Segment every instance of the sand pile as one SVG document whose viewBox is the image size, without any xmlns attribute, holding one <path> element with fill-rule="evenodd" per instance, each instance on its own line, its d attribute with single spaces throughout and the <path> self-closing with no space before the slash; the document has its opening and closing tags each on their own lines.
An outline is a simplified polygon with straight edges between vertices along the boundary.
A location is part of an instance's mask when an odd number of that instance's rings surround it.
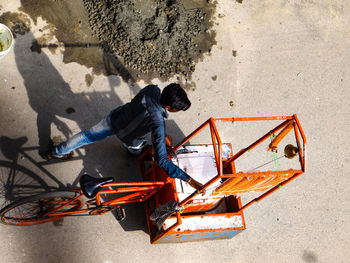
<svg viewBox="0 0 350 263">
<path fill-rule="evenodd" d="M 83 0 L 89 15 L 89 23 L 95 35 L 99 40 L 108 43 L 110 50 L 123 59 L 124 65 L 144 73 L 156 73 L 166 78 L 176 73 L 188 76 L 194 71 L 196 61 L 205 53 L 210 53 L 210 49 L 215 42 L 215 33 L 212 29 L 212 16 L 215 10 L 215 3 L 205 0 L 108 0 L 104 1 L 94 0 Z"/>
</svg>

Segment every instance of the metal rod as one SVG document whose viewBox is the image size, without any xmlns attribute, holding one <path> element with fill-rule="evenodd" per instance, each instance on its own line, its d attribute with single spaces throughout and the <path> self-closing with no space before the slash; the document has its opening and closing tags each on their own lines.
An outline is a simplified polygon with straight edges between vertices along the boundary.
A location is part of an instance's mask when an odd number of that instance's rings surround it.
<svg viewBox="0 0 350 263">
<path fill-rule="evenodd" d="M 223 118 L 216 118 L 215 121 L 226 121 L 230 122 L 241 121 L 255 121 L 272 120 L 290 120 L 294 117 L 290 116 L 272 116 L 270 117 L 241 117 Z"/>
<path fill-rule="evenodd" d="M 281 129 L 291 121 L 288 119 L 273 129 L 271 130 L 259 139 L 244 149 L 242 149 L 232 157 L 225 162 L 223 166 L 223 168 L 225 168 L 233 161 L 234 161 L 241 156 L 246 152 L 254 148 L 261 143 L 267 139 L 270 135 L 270 133 L 273 133 Z"/>
<path fill-rule="evenodd" d="M 253 169 L 247 171 L 247 173 L 252 172 L 257 169 L 262 167 L 266 165 L 282 158 L 286 156 L 284 155 L 282 156 L 281 156 L 276 159 L 272 160 L 257 167 Z"/>
</svg>

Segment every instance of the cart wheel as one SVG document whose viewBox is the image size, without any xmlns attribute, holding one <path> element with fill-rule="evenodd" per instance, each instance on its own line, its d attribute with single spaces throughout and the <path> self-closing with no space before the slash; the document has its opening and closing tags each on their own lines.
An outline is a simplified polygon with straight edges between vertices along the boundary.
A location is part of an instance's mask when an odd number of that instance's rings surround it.
<svg viewBox="0 0 350 263">
<path fill-rule="evenodd" d="M 119 221 L 121 221 L 125 219 L 126 217 L 125 209 L 121 207 L 117 207 L 116 210 L 116 219 Z"/>
</svg>

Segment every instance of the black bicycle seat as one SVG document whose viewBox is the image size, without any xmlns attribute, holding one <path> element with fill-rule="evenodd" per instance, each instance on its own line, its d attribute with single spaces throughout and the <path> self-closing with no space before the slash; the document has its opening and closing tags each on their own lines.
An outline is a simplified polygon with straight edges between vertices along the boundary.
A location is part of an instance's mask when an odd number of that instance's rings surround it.
<svg viewBox="0 0 350 263">
<path fill-rule="evenodd" d="M 105 184 L 114 182 L 114 178 L 113 177 L 103 178 L 96 178 L 85 174 L 81 176 L 80 181 L 80 185 L 83 193 L 86 197 L 90 198 L 94 198 L 99 191 L 102 187 Z"/>
</svg>

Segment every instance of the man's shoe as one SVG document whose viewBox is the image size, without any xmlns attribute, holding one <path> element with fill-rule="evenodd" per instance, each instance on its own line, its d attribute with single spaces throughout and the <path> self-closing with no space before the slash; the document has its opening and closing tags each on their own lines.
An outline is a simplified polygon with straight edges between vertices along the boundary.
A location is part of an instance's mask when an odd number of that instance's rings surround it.
<svg viewBox="0 0 350 263">
<path fill-rule="evenodd" d="M 140 144 L 141 145 L 135 146 L 129 146 L 125 144 L 123 144 L 126 148 L 129 155 L 133 157 L 137 157 L 141 155 L 144 151 L 144 150 L 148 148 L 146 145 L 147 141 L 145 141 Z"/>
<path fill-rule="evenodd" d="M 143 149 L 138 149 L 136 150 L 127 148 L 127 153 L 132 157 L 137 157 L 141 155 L 143 151 Z"/>
<path fill-rule="evenodd" d="M 53 150 L 48 150 L 45 154 L 44 158 L 47 160 L 55 159 L 68 160 L 72 159 L 74 156 L 74 155 L 73 151 L 69 153 L 62 156 L 58 156 L 53 154 L 52 151 Z"/>
</svg>

